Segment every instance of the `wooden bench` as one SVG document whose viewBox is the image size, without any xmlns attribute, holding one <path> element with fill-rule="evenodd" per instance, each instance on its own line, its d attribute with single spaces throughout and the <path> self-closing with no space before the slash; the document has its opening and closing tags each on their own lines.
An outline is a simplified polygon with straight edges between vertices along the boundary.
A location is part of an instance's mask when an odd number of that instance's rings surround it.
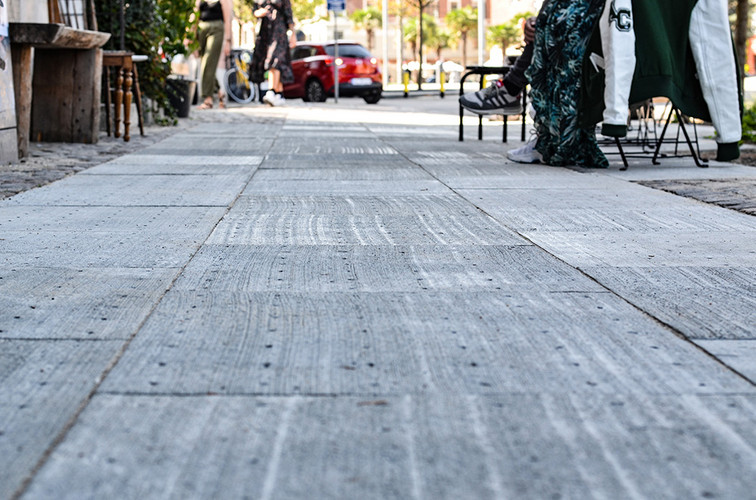
<svg viewBox="0 0 756 500">
<path fill-rule="evenodd" d="M 9 23 L 9 30 L 14 77 L 19 155 L 23 157 L 28 155 L 29 140 L 64 142 L 94 143 L 98 141 L 102 66 L 102 46 L 110 39 L 110 34 L 79 28 L 86 25 L 86 16 L 84 10 L 60 13 L 58 2 L 50 1 L 48 5 L 51 20 L 61 21 L 56 23 Z M 75 26 L 67 26 L 64 21 Z"/>
</svg>

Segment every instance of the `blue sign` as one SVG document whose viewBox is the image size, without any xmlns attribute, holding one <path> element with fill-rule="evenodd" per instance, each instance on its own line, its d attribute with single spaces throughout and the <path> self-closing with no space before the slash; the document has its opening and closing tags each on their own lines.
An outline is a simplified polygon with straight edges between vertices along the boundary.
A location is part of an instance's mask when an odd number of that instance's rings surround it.
<svg viewBox="0 0 756 500">
<path fill-rule="evenodd" d="M 332 11 L 337 11 L 335 12 L 344 11 L 345 9 L 345 0 L 327 0 L 327 10 Z"/>
</svg>

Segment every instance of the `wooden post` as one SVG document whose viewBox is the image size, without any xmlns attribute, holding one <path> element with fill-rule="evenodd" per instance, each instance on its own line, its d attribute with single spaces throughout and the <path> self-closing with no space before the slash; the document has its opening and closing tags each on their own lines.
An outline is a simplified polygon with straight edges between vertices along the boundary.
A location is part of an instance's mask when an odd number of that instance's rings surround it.
<svg viewBox="0 0 756 500">
<path fill-rule="evenodd" d="M 64 22 L 60 10 L 58 0 L 48 0 L 47 2 L 48 6 L 48 10 L 49 22 L 55 24 L 64 24 Z"/>
<path fill-rule="evenodd" d="M 29 140 L 31 120 L 32 87 L 34 63 L 34 49 L 31 45 L 21 44 L 12 44 L 11 50 L 14 81 L 14 89 L 16 108 L 18 152 L 20 158 L 28 157 L 29 147 Z"/>
<path fill-rule="evenodd" d="M 121 108 L 123 101 L 123 91 L 124 71 L 123 67 L 119 67 L 117 70 L 115 97 L 114 124 L 114 137 L 120 137 L 120 126 Z"/>
<path fill-rule="evenodd" d="M 129 68 L 125 68 L 125 81 L 124 85 L 125 89 L 124 96 L 124 141 L 128 142 L 130 139 L 130 115 L 132 100 L 132 85 L 133 81 L 132 70 Z"/>
</svg>

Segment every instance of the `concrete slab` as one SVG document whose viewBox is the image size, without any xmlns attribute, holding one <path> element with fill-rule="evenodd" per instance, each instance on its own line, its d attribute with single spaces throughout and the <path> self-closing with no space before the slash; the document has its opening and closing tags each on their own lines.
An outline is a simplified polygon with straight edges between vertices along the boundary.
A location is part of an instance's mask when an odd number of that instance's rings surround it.
<svg viewBox="0 0 756 500">
<path fill-rule="evenodd" d="M 374 194 L 406 194 L 449 193 L 449 188 L 434 180 L 388 180 L 376 181 L 372 180 L 366 181 L 359 180 L 323 181 L 261 181 L 252 181 L 243 192 L 247 195 L 277 195 L 298 195 L 302 196 L 335 194 L 339 195 Z"/>
<path fill-rule="evenodd" d="M 216 244 L 287 245 L 332 244 L 381 245 L 524 245 L 529 243 L 495 220 L 469 206 L 454 213 L 450 208 L 461 204 L 434 203 L 432 198 L 422 196 L 426 203 L 408 201 L 409 196 L 387 196 L 380 202 L 377 197 L 345 196 L 343 200 L 331 201 L 322 196 L 316 201 L 309 197 L 304 197 L 274 211 L 277 204 L 268 203 L 255 197 L 243 196 L 215 230 L 209 242 Z M 330 213 L 315 212 L 325 207 Z M 343 206 L 347 203 L 358 204 L 360 206 Z M 395 213 L 401 208 L 406 210 L 402 213 Z M 340 206 L 341 211 L 333 210 Z"/>
<path fill-rule="evenodd" d="M 416 170 L 421 173 L 426 173 L 416 165 L 399 155 L 382 155 L 378 158 L 371 160 L 361 155 L 321 155 L 314 154 L 310 155 L 268 155 L 261 167 L 269 169 L 305 169 L 314 170 L 332 168 L 341 168 L 345 169 L 356 168 L 374 168 L 379 165 L 381 169 L 385 167 L 390 171 L 397 168 Z M 383 178 L 391 181 L 391 176 Z"/>
<path fill-rule="evenodd" d="M 709 168 L 699 168 L 690 162 L 684 163 L 675 159 L 668 159 L 657 165 L 644 164 L 634 165 L 626 171 L 612 170 L 606 171 L 607 175 L 626 180 L 650 180 L 673 179 L 705 179 L 750 178 L 756 177 L 756 168 L 750 166 L 718 162 L 710 162 Z"/>
<path fill-rule="evenodd" d="M 112 361 L 123 342 L 95 341 L 23 341 L 0 339 L 0 419 L 0 498 L 13 498 L 13 494 L 32 473 L 47 451 L 72 422 L 73 418 L 94 389 L 97 380 Z"/>
<path fill-rule="evenodd" d="M 252 218 L 264 215 L 283 214 L 290 216 L 301 216 L 348 217 L 353 215 L 394 217 L 415 215 L 420 216 L 434 215 L 446 217 L 464 217 L 485 216 L 485 214 L 457 194 L 449 191 L 443 193 L 422 193 L 398 194 L 387 196 L 376 194 L 341 195 L 335 194 L 309 195 L 240 195 L 226 219 L 247 217 Z M 263 174 L 263 169 L 256 175 Z"/>
<path fill-rule="evenodd" d="M 181 268 L 191 257 L 201 245 L 202 239 L 196 240 L 178 238 L 174 239 L 169 235 L 156 235 L 142 239 L 134 238 L 126 232 L 114 233 L 107 231 L 97 231 L 70 233 L 60 231 L 54 232 L 5 234 L 5 239 L 0 246 L 0 266 L 4 269 L 31 268 L 70 268 L 79 269 L 104 267 L 129 268 Z M 32 253 L 28 248 L 35 248 Z"/>
<path fill-rule="evenodd" d="M 308 156 L 337 155 L 335 156 L 345 155 L 366 156 L 379 159 L 385 156 L 395 156 L 399 154 L 394 148 L 381 141 L 373 139 L 371 135 L 370 138 L 357 141 L 339 141 L 307 140 L 300 138 L 295 141 L 277 140 L 274 148 L 267 153 L 272 157 L 279 155 L 283 157 Z"/>
<path fill-rule="evenodd" d="M 532 232 L 524 233 L 530 240 L 571 265 L 581 268 L 594 266 L 643 267 L 691 266 L 708 267 L 756 267 L 756 248 L 751 245 L 743 245 L 743 232 L 728 231 L 708 232 L 679 231 L 671 232 L 610 232 L 596 231 L 582 234 L 571 232 Z"/>
<path fill-rule="evenodd" d="M 80 175 L 205 175 L 218 175 L 251 176 L 264 157 L 260 156 L 254 159 L 250 157 L 250 163 L 233 165 L 185 165 L 169 163 L 169 159 L 163 164 L 141 164 L 107 163 L 83 171 Z"/>
<path fill-rule="evenodd" d="M 357 153 L 361 151 L 370 152 L 377 154 L 397 154 L 396 150 L 390 145 L 376 137 L 368 131 L 360 131 L 357 126 L 353 132 L 345 136 L 340 132 L 329 131 L 328 127 L 318 132 L 279 134 L 276 139 L 270 152 L 278 154 L 308 154 L 312 152 L 316 154 L 328 151 L 346 153 L 350 151 Z M 323 150 L 324 147 L 329 149 Z"/>
<path fill-rule="evenodd" d="M 251 121 L 246 113 L 235 113 L 227 115 L 228 121 L 224 121 L 220 119 L 212 119 L 203 123 L 198 123 L 193 127 L 181 133 L 191 136 L 213 137 L 224 138 L 240 138 L 249 140 L 253 140 L 258 137 L 264 138 L 277 136 L 286 120 L 284 116 L 256 116 Z"/>
<path fill-rule="evenodd" d="M 652 316 L 673 327 L 690 339 L 756 339 L 756 267 L 587 267 L 582 270 L 613 292 L 624 298 Z"/>
<path fill-rule="evenodd" d="M 139 154 L 125 155 L 109 162 L 104 165 L 129 165 L 133 166 L 137 165 L 152 166 L 159 168 L 167 165 L 182 166 L 216 166 L 220 167 L 229 166 L 242 166 L 259 165 L 261 153 L 255 153 L 229 156 L 203 155 L 189 155 L 185 156 L 176 154 L 170 158 L 166 158 L 163 154 Z"/>
<path fill-rule="evenodd" d="M 178 274 L 180 269 L 118 269 L 110 268 L 88 269 L 71 269 L 51 268 L 45 269 L 22 268 L 0 271 L 0 339 L 66 339 L 70 340 L 117 339 L 126 340 L 132 336 L 160 299 Z"/>
<path fill-rule="evenodd" d="M 154 239 L 168 238 L 201 241 L 205 239 L 209 231 L 226 212 L 226 208 L 220 207 L 134 207 L 124 206 L 102 207 L 73 206 L 69 207 L 45 206 L 0 205 L 0 231 L 29 233 L 54 232 L 78 233 L 96 231 L 105 231 L 113 233 L 126 233 L 135 238 Z M 0 249 L 4 248 L 0 242 Z"/>
<path fill-rule="evenodd" d="M 231 204 L 245 186 L 248 179 L 237 175 L 148 175 L 144 176 L 124 175 L 109 175 L 106 182 L 93 175 L 69 177 L 50 185 L 22 193 L 0 204 L 0 209 L 4 205 L 114 206 L 227 206 Z"/>
<path fill-rule="evenodd" d="M 697 344 L 727 365 L 749 379 L 756 385 L 756 340 L 755 335 L 747 340 L 696 340 Z"/>
<path fill-rule="evenodd" d="M 170 154 L 171 150 L 175 154 L 188 155 L 190 151 L 197 149 L 206 149 L 205 156 L 241 156 L 251 154 L 259 154 L 267 150 L 274 143 L 275 137 L 260 137 L 255 134 L 246 137 L 232 136 L 228 137 L 202 136 L 201 144 L 197 141 L 196 136 L 178 134 L 144 149 L 141 154 Z"/>
<path fill-rule="evenodd" d="M 690 498 L 695 497 L 748 498 L 752 491 L 756 438 L 750 417 L 756 409 L 754 397 L 679 397 L 636 398 L 619 395 L 582 399 L 567 395 L 513 395 L 465 397 L 407 395 L 401 398 L 269 398 L 96 396 L 67 440 L 56 449 L 27 494 L 33 498 L 82 498 L 101 497 L 144 498 L 186 497 L 323 498 L 582 498 L 594 496 L 605 498 Z"/>
<path fill-rule="evenodd" d="M 313 168 L 306 162 L 298 162 L 298 168 L 291 167 L 291 162 L 266 162 L 264 166 L 255 173 L 255 182 L 264 181 L 290 181 L 295 180 L 299 181 L 346 180 L 368 180 L 385 181 L 387 170 L 393 180 L 428 180 L 432 178 L 428 173 L 408 163 L 396 162 L 382 164 L 380 170 L 376 169 L 374 165 L 365 163 L 335 162 L 337 166 L 333 168 L 320 166 Z"/>
<path fill-rule="evenodd" d="M 628 183 L 606 186 L 601 184 L 590 187 L 577 187 L 571 184 L 565 187 L 557 186 L 545 179 L 539 187 L 529 187 L 536 179 L 522 181 L 528 186 L 514 187 L 507 189 L 454 189 L 472 203 L 484 210 L 509 209 L 526 209 L 536 211 L 555 209 L 577 209 L 614 210 L 618 209 L 639 210 L 661 206 L 670 206 L 681 207 L 697 205 L 701 202 L 678 197 L 669 193 Z"/>
<path fill-rule="evenodd" d="M 754 225 L 753 219 L 746 215 L 732 212 L 728 213 L 713 205 L 685 203 L 681 206 L 652 206 L 641 208 L 620 207 L 616 208 L 538 208 L 508 208 L 508 203 L 500 203 L 497 207 L 490 203 L 480 204 L 492 216 L 507 226 L 521 233 L 544 232 L 567 232 L 582 233 L 598 231 L 603 232 L 666 232 L 670 233 L 704 231 L 716 232 L 751 231 Z M 501 198 L 507 198 L 505 192 Z"/>
<path fill-rule="evenodd" d="M 558 291 L 601 291 L 605 290 L 581 274 L 531 246 L 440 247 L 436 246 L 286 246 L 206 245 L 194 258 L 175 286 L 181 290 L 302 291 L 323 292 L 356 290 L 365 292 L 441 290 L 461 291 L 531 289 Z"/>
<path fill-rule="evenodd" d="M 551 393 L 602 394 L 695 394 L 756 393 L 756 388 L 618 297 L 605 293 L 514 292 L 508 291 L 350 293 L 260 293 L 188 291 L 178 287 L 167 295 L 103 385 L 102 391 L 113 393 L 292 395 L 357 395 L 369 397 L 424 393 L 443 394 Z"/>
</svg>

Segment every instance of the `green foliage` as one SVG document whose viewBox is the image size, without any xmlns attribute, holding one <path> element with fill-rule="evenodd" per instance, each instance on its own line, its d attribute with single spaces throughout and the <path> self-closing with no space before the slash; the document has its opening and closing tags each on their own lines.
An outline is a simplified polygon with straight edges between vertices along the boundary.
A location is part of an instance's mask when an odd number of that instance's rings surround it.
<svg viewBox="0 0 756 500">
<path fill-rule="evenodd" d="M 293 15 L 296 23 L 308 19 L 313 19 L 317 17 L 315 12 L 317 7 L 325 4 L 325 0 L 290 0 Z M 249 21 L 256 21 L 251 13 L 254 9 L 254 0 L 233 0 L 234 4 L 234 10 L 240 21 L 244 22 Z"/>
<path fill-rule="evenodd" d="M 477 31 L 478 20 L 477 9 L 469 6 L 452 10 L 445 16 L 445 24 L 450 29 L 455 41 L 465 40 L 469 34 Z"/>
<path fill-rule="evenodd" d="M 326 4 L 325 0 L 290 0 L 295 21 L 299 22 L 306 19 L 313 19 L 317 17 L 315 12 L 317 7 Z"/>
<path fill-rule="evenodd" d="M 189 19 L 195 4 L 194 0 L 157 0 L 157 13 L 162 31 L 162 42 L 161 44 L 163 52 L 169 60 L 178 54 L 186 54 L 186 49 L 183 42 L 187 36 L 190 25 Z M 191 51 L 197 47 L 190 46 Z"/>
<path fill-rule="evenodd" d="M 468 36 L 476 32 L 478 23 L 478 10 L 469 6 L 463 8 L 451 10 L 445 17 L 445 23 L 450 31 L 451 35 L 449 43 L 457 47 L 461 42 L 463 55 L 462 63 L 465 67 L 467 64 L 467 46 Z"/>
<path fill-rule="evenodd" d="M 532 17 L 536 17 L 537 14 L 529 11 L 525 11 L 527 12 L 522 12 L 515 15 L 513 17 L 511 20 L 512 23 L 518 24 L 520 20 L 525 19 L 531 18 Z"/>
<path fill-rule="evenodd" d="M 368 46 L 368 50 L 372 52 L 374 35 L 374 30 L 381 27 L 382 23 L 382 13 L 375 7 L 371 7 L 354 11 L 350 16 L 350 20 L 354 23 L 356 29 L 363 30 L 367 32 Z"/>
<path fill-rule="evenodd" d="M 745 109 L 742 121 L 742 138 L 744 142 L 756 143 L 756 103 Z"/>
<path fill-rule="evenodd" d="M 428 41 L 428 45 L 433 48 L 436 52 L 438 58 L 441 59 L 441 54 L 443 49 L 450 47 L 452 36 L 448 29 L 440 29 L 440 28 L 436 30 L 435 35 L 433 39 Z"/>
<path fill-rule="evenodd" d="M 419 32 L 417 18 L 409 18 L 403 26 L 403 34 L 404 40 L 412 46 L 413 53 L 417 52 L 417 48 L 419 40 Z M 434 18 L 427 14 L 423 14 L 423 31 L 424 45 L 433 45 L 429 42 L 435 37 L 438 30 L 438 26 Z"/>
<path fill-rule="evenodd" d="M 517 21 L 512 20 L 506 23 L 489 27 L 487 34 L 487 40 L 489 44 L 500 46 L 504 54 L 508 47 L 522 39 L 522 32 Z"/>
</svg>

